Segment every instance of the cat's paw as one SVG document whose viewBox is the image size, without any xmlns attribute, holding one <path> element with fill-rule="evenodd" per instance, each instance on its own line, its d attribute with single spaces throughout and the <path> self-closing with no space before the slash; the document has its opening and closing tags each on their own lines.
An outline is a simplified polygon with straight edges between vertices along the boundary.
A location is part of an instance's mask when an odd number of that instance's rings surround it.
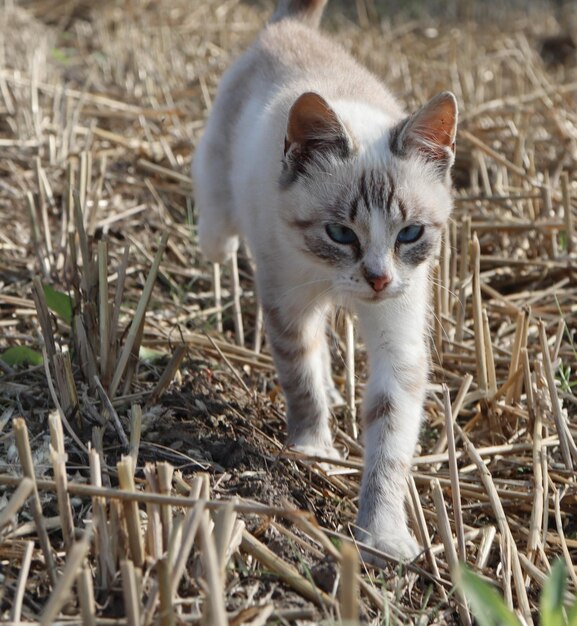
<svg viewBox="0 0 577 626">
<path fill-rule="evenodd" d="M 295 445 L 291 445 L 290 450 L 308 457 L 319 457 L 327 461 L 315 461 L 323 471 L 328 472 L 335 469 L 335 465 L 331 464 L 331 459 L 338 460 L 343 458 L 342 454 L 331 444 L 329 445 Z M 305 464 L 309 464 L 312 460 L 310 462 L 305 459 Z"/>
<path fill-rule="evenodd" d="M 356 538 L 364 544 L 381 552 L 401 562 L 409 562 L 414 560 L 423 552 L 422 548 L 406 528 L 402 528 L 395 529 L 389 529 L 386 533 L 372 534 L 362 529 L 356 529 L 355 534 Z M 366 563 L 379 567 L 383 567 L 387 564 L 387 560 L 379 556 L 361 548 L 361 556 Z"/>
<path fill-rule="evenodd" d="M 338 460 L 343 458 L 341 454 L 332 444 L 314 444 L 296 443 L 289 446 L 289 450 L 311 457 L 320 457 L 328 459 L 334 459 Z"/>
<path fill-rule="evenodd" d="M 211 262 L 222 264 L 228 262 L 237 251 L 239 247 L 239 237 L 222 232 L 222 230 L 214 226 L 207 220 L 201 216 L 199 223 L 199 245 L 204 256 Z"/>
</svg>

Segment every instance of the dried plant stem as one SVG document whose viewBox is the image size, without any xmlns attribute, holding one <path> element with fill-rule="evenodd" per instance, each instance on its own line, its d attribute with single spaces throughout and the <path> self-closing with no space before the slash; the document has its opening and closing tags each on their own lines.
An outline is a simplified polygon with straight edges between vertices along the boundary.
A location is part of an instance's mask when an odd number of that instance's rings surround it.
<svg viewBox="0 0 577 626">
<path fill-rule="evenodd" d="M 49 360 L 51 363 L 56 352 L 56 348 L 54 340 L 54 335 L 52 329 L 51 321 L 42 284 L 39 278 L 35 277 L 33 280 L 33 297 L 42 333 L 43 340 Z"/>
<path fill-rule="evenodd" d="M 477 366 L 477 381 L 479 389 L 485 393 L 487 390 L 487 377 L 484 332 L 482 320 L 482 303 L 480 285 L 480 248 L 478 238 L 474 235 L 471 245 L 470 255 L 473 268 L 473 314 L 475 334 L 475 343 Z"/>
<path fill-rule="evenodd" d="M 170 569 L 169 558 L 162 558 L 157 561 L 160 605 L 160 622 L 161 626 L 173 626 L 176 624 L 175 615 L 175 609 L 172 602 L 173 598 L 171 590 Z"/>
<path fill-rule="evenodd" d="M 355 332 L 353 320 L 348 313 L 345 317 L 345 400 L 348 408 L 350 419 L 351 436 L 356 440 L 358 437 L 358 428 L 356 411 L 355 392 Z"/>
<path fill-rule="evenodd" d="M 102 385 L 97 375 L 94 378 L 94 383 L 100 397 L 101 401 L 105 408 L 107 416 L 111 421 L 122 445 L 125 451 L 129 451 L 129 441 L 118 415 L 114 407 Z"/>
<path fill-rule="evenodd" d="M 533 451 L 532 449 L 534 494 L 529 527 L 529 532 L 527 542 L 527 556 L 532 562 L 536 555 L 537 548 L 539 544 L 542 527 L 544 507 L 545 509 L 542 464 L 543 451 L 542 440 L 542 421 L 541 410 L 534 411 L 533 438 Z M 533 402 L 532 386 L 530 376 L 528 353 L 525 347 L 522 352 L 523 362 L 525 372 L 526 392 L 531 406 Z"/>
<path fill-rule="evenodd" d="M 244 333 L 241 300 L 241 289 L 238 268 L 238 255 L 236 251 L 232 254 L 231 261 L 231 288 L 233 299 L 233 313 L 235 332 L 235 338 L 237 345 L 244 346 Z"/>
<path fill-rule="evenodd" d="M 140 596 L 134 564 L 131 560 L 124 560 L 120 562 L 120 567 L 122 578 L 122 585 L 127 624 L 130 626 L 139 626 L 141 621 Z"/>
<path fill-rule="evenodd" d="M 468 141 L 499 164 L 503 165 L 511 172 L 524 179 L 528 179 L 529 177 L 522 168 L 517 166 L 500 154 L 488 146 L 474 135 L 463 129 L 459 129 L 460 138 Z"/>
<path fill-rule="evenodd" d="M 172 556 L 173 562 L 172 568 L 171 583 L 172 595 L 176 593 L 178 586 L 183 575 L 190 552 L 193 546 L 200 523 L 205 511 L 205 501 L 199 500 L 194 503 L 193 508 L 187 514 L 181 525 L 181 533 L 182 539 L 178 549 L 174 543 L 177 539 L 177 535 L 173 532 L 173 544 L 169 548 L 169 552 Z"/>
<path fill-rule="evenodd" d="M 445 417 L 445 428 L 446 426 L 449 460 L 449 467 L 451 482 L 451 491 L 453 506 L 455 529 L 457 538 L 458 554 L 459 558 L 462 562 L 466 562 L 466 555 L 464 535 L 463 516 L 461 506 L 460 488 L 459 477 L 456 454 L 450 396 L 447 386 L 443 384 L 443 397 Z"/>
<path fill-rule="evenodd" d="M 567 252 L 571 255 L 574 251 L 575 247 L 574 240 L 574 222 L 572 210 L 570 194 L 569 177 L 568 172 L 562 172 L 561 177 L 562 200 L 564 213 L 565 230 L 567 241 Z"/>
<path fill-rule="evenodd" d="M 138 331 L 144 318 L 145 313 L 151 294 L 168 238 L 168 233 L 164 233 L 161 240 L 151 268 L 147 278 L 131 324 L 125 344 L 122 351 L 111 383 L 109 392 L 112 399 L 115 395 L 126 367 L 137 337 Z"/>
<path fill-rule="evenodd" d="M 545 326 L 541 320 L 539 323 L 539 334 L 541 343 L 543 358 L 543 367 L 548 387 L 554 419 L 560 441 L 560 445 L 564 463 L 568 470 L 573 471 L 573 458 L 577 463 L 577 447 L 573 440 L 567 424 L 566 419 L 562 412 L 554 376 L 547 340 Z"/>
<path fill-rule="evenodd" d="M 156 561 L 163 557 L 163 548 L 162 533 L 160 517 L 160 507 L 152 502 L 146 505 L 147 515 L 147 524 L 145 534 L 145 543 L 147 553 Z M 151 463 L 146 463 L 143 469 L 144 476 L 147 484 L 147 489 L 153 492 L 158 492 L 159 488 L 156 469 Z"/>
<path fill-rule="evenodd" d="M 128 530 L 128 536 L 130 547 L 130 552 L 132 559 L 137 567 L 141 567 L 144 563 L 144 549 L 139 517 L 138 506 L 135 500 L 125 500 L 123 503 L 124 513 Z M 134 470 L 131 457 L 125 457 L 117 464 L 118 478 L 121 489 L 134 492 L 135 488 L 133 472 Z"/>
<path fill-rule="evenodd" d="M 169 495 L 171 490 L 172 479 L 174 468 L 169 464 L 165 462 L 156 463 L 160 494 Z M 169 543 L 172 527 L 172 508 L 168 505 L 161 505 L 160 510 L 163 546 L 163 550 L 168 550 Z"/>
<path fill-rule="evenodd" d="M 457 553 L 452 538 L 452 534 L 444 500 L 440 484 L 435 478 L 431 482 L 431 487 L 437 518 L 439 534 L 441 535 L 452 580 L 456 583 L 458 575 L 458 560 Z M 458 590 L 457 593 L 459 596 L 460 601 L 458 606 L 459 614 L 463 623 L 467 626 L 471 626 L 471 621 L 466 600 L 462 592 Z"/>
<path fill-rule="evenodd" d="M 205 336 L 213 346 L 214 348 L 227 365 L 237 380 L 241 385 L 248 397 L 252 399 L 253 394 L 244 381 L 240 375 L 226 356 L 221 350 L 217 343 L 208 335 Z"/>
<path fill-rule="evenodd" d="M 489 559 L 496 533 L 496 528 L 493 526 L 487 526 L 483 528 L 482 538 L 477 555 L 476 563 L 476 567 L 481 571 L 485 568 Z"/>
<path fill-rule="evenodd" d="M 335 605 L 335 600 L 317 588 L 310 582 L 299 574 L 295 568 L 280 558 L 267 547 L 250 534 L 248 531 L 244 531 L 241 546 L 241 550 L 251 555 L 278 576 L 288 585 L 304 597 L 310 600 L 319 606 L 325 605 L 331 607 Z"/>
<path fill-rule="evenodd" d="M 187 355 L 188 349 L 186 345 L 179 345 L 176 348 L 169 362 L 153 390 L 149 399 L 149 404 L 154 404 L 163 394 L 173 380 L 185 356 Z"/>
<path fill-rule="evenodd" d="M 215 512 L 213 517 L 215 526 L 214 529 L 214 542 L 221 580 L 225 581 L 225 571 L 230 544 L 234 529 L 237 515 L 234 509 L 235 501 L 230 501 L 226 506 Z"/>
<path fill-rule="evenodd" d="M 435 353 L 438 362 L 442 364 L 443 360 L 443 332 L 441 303 L 442 299 L 441 292 L 441 271 L 440 266 L 437 262 L 434 267 L 433 272 L 433 308 L 434 312 L 433 317 L 433 338 Z"/>
<path fill-rule="evenodd" d="M 574 586 L 577 586 L 577 571 L 576 573 L 574 562 L 571 556 L 565 537 L 561 512 L 561 502 L 562 496 L 559 490 L 555 488 L 554 497 L 554 506 L 556 526 L 559 539 L 561 545 L 566 566 L 568 570 L 569 576 Z"/>
<path fill-rule="evenodd" d="M 49 415 L 49 424 L 51 436 L 51 458 L 56 486 L 58 506 L 65 548 L 68 552 L 73 545 L 74 535 L 74 525 L 72 511 L 69 496 L 67 492 L 67 488 L 68 480 L 66 470 L 67 455 L 64 450 L 64 436 L 62 430 L 62 424 L 57 412 Z"/>
<path fill-rule="evenodd" d="M 132 491 L 124 488 L 116 489 L 69 482 L 68 487 L 68 492 L 75 495 L 82 496 L 107 498 L 123 502 L 132 502 L 145 504 L 151 503 L 189 508 L 197 506 L 201 501 L 208 510 L 217 510 L 227 503 L 222 500 L 215 500 L 205 501 L 178 496 L 166 495 L 141 491 Z M 297 519 L 301 514 L 300 510 L 276 507 L 245 501 L 241 501 L 234 504 L 235 512 L 247 514 L 256 514 L 268 516 L 280 516 L 287 519 Z M 55 491 L 56 486 L 53 480 L 37 479 L 36 486 L 38 490 Z M 0 474 L 0 485 L 18 485 L 21 478 L 5 474 Z"/>
<path fill-rule="evenodd" d="M 78 408 L 78 397 L 69 352 L 64 353 L 55 352 L 52 362 L 54 376 L 61 401 L 63 415 L 72 415 Z"/>
<path fill-rule="evenodd" d="M 108 295 L 108 277 L 107 273 L 108 261 L 107 241 L 101 240 L 98 243 L 99 308 L 99 319 L 100 327 L 99 331 L 100 337 L 100 375 L 106 386 L 108 382 L 106 378 L 109 371 L 110 349 L 110 323 Z"/>
<path fill-rule="evenodd" d="M 84 205 L 81 197 L 77 191 L 73 192 L 75 224 L 75 231 L 77 235 L 82 259 L 82 277 L 81 288 L 86 294 L 90 294 L 95 281 L 93 277 L 93 263 L 84 223 L 83 209 Z"/>
<path fill-rule="evenodd" d="M 514 539 L 508 524 L 506 515 L 491 475 L 475 448 L 463 432 L 461 430 L 461 434 L 468 454 L 477 467 L 482 481 L 490 500 L 501 534 L 503 541 L 507 542 L 511 547 L 511 555 L 513 571 L 513 578 L 520 610 L 527 624 L 533 624 L 530 607 L 519 561 L 519 554 L 514 544 Z"/>
<path fill-rule="evenodd" d="M 9 501 L 0 512 L 0 530 L 5 526 L 9 524 L 17 513 L 22 507 L 34 489 L 34 482 L 31 478 L 25 477 L 20 480 L 16 490 L 12 495 Z"/>
<path fill-rule="evenodd" d="M 201 514 L 199 532 L 207 585 L 207 597 L 206 606 L 208 610 L 208 617 L 206 611 L 204 623 L 210 626 L 226 626 L 228 622 L 225 606 L 225 598 L 223 582 L 214 535 L 210 530 L 207 517 Z"/>
<path fill-rule="evenodd" d="M 255 322 L 254 325 L 254 329 L 253 350 L 255 354 L 261 353 L 264 328 L 264 320 L 263 309 L 259 302 L 256 306 Z"/>
<path fill-rule="evenodd" d="M 213 286 L 216 315 L 216 330 L 219 334 L 223 332 L 222 303 L 221 273 L 220 263 L 213 263 Z"/>
<path fill-rule="evenodd" d="M 462 408 L 471 384 L 473 380 L 473 376 L 471 374 L 467 373 L 464 378 L 451 408 L 451 412 L 454 419 L 456 419 Z M 445 424 L 439 436 L 439 438 L 433 450 L 433 454 L 439 454 L 445 450 L 447 443 L 447 425 Z"/>
<path fill-rule="evenodd" d="M 527 559 L 527 557 L 521 553 L 519 555 L 522 566 L 528 575 L 541 587 L 543 587 L 547 581 L 547 575 Z M 563 598 L 563 602 L 567 608 L 569 607 L 574 603 L 575 599 L 574 595 L 570 592 L 566 591 Z"/>
<path fill-rule="evenodd" d="M 41 163 L 40 157 L 35 157 L 35 166 L 38 189 L 39 189 L 39 200 L 44 238 L 44 242 L 47 254 L 46 258 L 50 266 L 53 255 L 53 250 L 47 209 L 46 186 L 46 178 Z"/>
<path fill-rule="evenodd" d="M 83 626 L 96 626 L 97 622 L 93 583 L 91 571 L 88 566 L 83 566 L 78 577 L 78 597 L 80 605 Z"/>
<path fill-rule="evenodd" d="M 509 370 L 509 378 L 508 383 L 517 374 L 519 367 L 521 349 L 524 347 L 524 343 L 523 338 L 527 315 L 525 311 L 520 311 L 517 317 L 515 337 L 511 356 L 511 360 Z M 511 384 L 508 388 L 505 400 L 507 404 L 511 404 L 514 400 L 515 396 L 515 385 Z"/>
<path fill-rule="evenodd" d="M 32 237 L 35 245 L 34 246 L 35 252 L 38 259 L 41 270 L 44 277 L 50 276 L 50 268 L 49 259 L 42 252 L 41 239 L 36 212 L 36 208 L 33 194 L 29 191 L 26 196 L 31 226 Z"/>
<path fill-rule="evenodd" d="M 10 620 L 15 623 L 20 623 L 27 580 L 28 580 L 34 547 L 34 541 L 26 541 L 15 589 L 13 603 L 10 613 Z M 26 478 L 22 480 L 27 482 L 32 490 L 33 482 Z M 0 522 L 0 528 L 3 526 Z"/>
<path fill-rule="evenodd" d="M 40 626 L 50 626 L 55 620 L 59 612 L 68 599 L 69 594 L 76 578 L 81 570 L 82 564 L 90 548 L 91 540 L 91 533 L 86 530 L 81 540 L 74 543 L 67 556 L 66 565 L 53 590 L 45 606 L 40 619 Z"/>
<path fill-rule="evenodd" d="M 106 512 L 106 503 L 104 497 L 92 496 L 93 516 L 93 522 L 96 534 L 95 541 L 96 545 L 97 565 L 97 580 L 102 588 L 106 588 L 114 574 L 115 569 L 113 559 L 113 554 L 110 549 L 109 534 Z M 97 488 L 101 488 L 101 476 L 100 455 L 92 448 L 89 452 L 90 474 L 90 480 L 92 485 Z"/>
<path fill-rule="evenodd" d="M 482 310 L 483 333 L 483 337 L 485 349 L 488 392 L 488 399 L 493 399 L 497 391 L 497 385 L 495 365 L 488 316 L 486 309 Z"/>
<path fill-rule="evenodd" d="M 355 547 L 352 543 L 346 542 L 342 544 L 341 553 L 342 557 L 341 562 L 340 597 L 341 620 L 346 624 L 357 624 L 359 619 L 359 584 L 357 575 L 359 567 L 358 553 Z"/>
<path fill-rule="evenodd" d="M 459 290 L 457 308 L 457 316 L 455 332 L 455 343 L 462 343 L 464 335 L 464 331 L 466 312 L 466 307 L 467 293 L 470 282 L 468 279 L 469 273 L 469 252 L 471 237 L 471 220 L 469 216 L 464 216 L 462 222 L 460 242 Z"/>
<path fill-rule="evenodd" d="M 124 249 L 123 254 L 117 268 L 117 282 L 109 330 L 110 332 L 109 342 L 110 356 L 108 363 L 108 367 L 104 380 L 107 384 L 111 381 L 115 364 L 115 360 L 117 355 L 117 345 L 118 325 L 125 285 L 126 274 L 129 261 L 130 246 L 126 245 Z"/>
<path fill-rule="evenodd" d="M 138 457 L 140 445 L 142 426 L 142 410 L 141 406 L 137 404 L 133 404 L 131 407 L 130 420 L 130 439 L 128 449 L 128 454 L 132 460 L 133 467 L 136 468 L 138 464 Z"/>
<path fill-rule="evenodd" d="M 435 578 L 440 579 L 441 577 L 438 565 L 434 555 L 431 550 L 431 540 L 422 506 L 416 484 L 412 476 L 409 476 L 409 491 L 417 525 L 419 537 L 422 544 L 425 549 L 425 553 L 431 567 L 432 572 Z M 438 585 L 441 594 L 443 598 L 447 598 L 447 593 L 442 585 Z"/>
<path fill-rule="evenodd" d="M 55 564 L 42 510 L 42 506 L 39 497 L 34 470 L 34 466 L 25 421 L 21 418 L 17 418 L 13 420 L 13 431 L 16 442 L 18 453 L 24 476 L 33 481 L 33 496 L 31 500 L 31 507 L 40 545 L 45 559 L 47 569 L 52 586 L 56 584 L 57 580 Z"/>
</svg>

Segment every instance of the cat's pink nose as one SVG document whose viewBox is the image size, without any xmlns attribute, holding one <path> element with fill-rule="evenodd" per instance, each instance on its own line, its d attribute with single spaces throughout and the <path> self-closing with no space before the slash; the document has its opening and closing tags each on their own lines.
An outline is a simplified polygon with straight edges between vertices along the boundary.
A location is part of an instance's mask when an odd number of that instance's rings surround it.
<svg viewBox="0 0 577 626">
<path fill-rule="evenodd" d="M 391 281 L 391 277 L 387 274 L 379 275 L 373 273 L 365 269 L 365 277 L 367 281 L 375 292 L 380 292 L 386 288 Z"/>
</svg>

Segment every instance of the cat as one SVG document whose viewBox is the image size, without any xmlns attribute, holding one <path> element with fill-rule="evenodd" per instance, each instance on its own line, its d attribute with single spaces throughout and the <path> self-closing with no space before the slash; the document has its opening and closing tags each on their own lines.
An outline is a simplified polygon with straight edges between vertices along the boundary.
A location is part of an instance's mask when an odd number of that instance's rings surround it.
<svg viewBox="0 0 577 626">
<path fill-rule="evenodd" d="M 335 303 L 355 311 L 367 349 L 370 372 L 362 404 L 365 456 L 355 533 L 359 540 L 399 559 L 413 559 L 421 550 L 408 528 L 405 507 L 406 481 L 421 426 L 429 359 L 427 333 L 431 267 L 452 208 L 450 171 L 454 160 L 458 105 L 452 92 L 442 92 L 409 116 L 384 85 L 341 47 L 317 30 L 327 0 L 282 0 L 254 44 L 224 74 L 193 162 L 193 183 L 199 214 L 198 232 L 201 249 L 210 261 L 223 263 L 237 251 L 240 235 L 247 241 L 256 264 L 257 289 L 264 314 L 266 334 L 286 400 L 288 445 L 307 454 L 336 458 L 330 427 L 330 404 L 339 395 L 332 380 L 325 325 L 327 310 Z"/>
</svg>

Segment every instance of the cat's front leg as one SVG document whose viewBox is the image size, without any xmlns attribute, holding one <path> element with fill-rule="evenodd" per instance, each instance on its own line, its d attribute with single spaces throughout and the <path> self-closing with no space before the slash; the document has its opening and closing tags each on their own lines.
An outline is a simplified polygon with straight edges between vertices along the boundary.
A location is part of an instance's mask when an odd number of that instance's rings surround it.
<svg viewBox="0 0 577 626">
<path fill-rule="evenodd" d="M 420 548 L 408 529 L 405 505 L 406 483 L 420 428 L 428 369 L 428 360 L 424 334 L 412 310 L 401 316 L 397 306 L 384 306 L 381 311 L 366 311 L 361 317 L 368 349 L 370 373 L 363 403 L 365 458 L 357 521 L 356 538 L 396 558 L 409 559 L 418 555 Z M 369 556 L 368 561 L 378 562 Z M 397 322 L 404 320 L 404 327 Z"/>
<path fill-rule="evenodd" d="M 325 326 L 326 306 L 312 304 L 305 299 L 294 297 L 290 302 L 284 301 L 280 304 L 274 299 L 263 297 L 263 310 L 266 330 L 281 386 L 286 397 L 287 415 L 288 446 L 311 456 L 339 457 L 333 445 L 329 422 L 330 416 L 325 377 L 327 348 Z"/>
</svg>

